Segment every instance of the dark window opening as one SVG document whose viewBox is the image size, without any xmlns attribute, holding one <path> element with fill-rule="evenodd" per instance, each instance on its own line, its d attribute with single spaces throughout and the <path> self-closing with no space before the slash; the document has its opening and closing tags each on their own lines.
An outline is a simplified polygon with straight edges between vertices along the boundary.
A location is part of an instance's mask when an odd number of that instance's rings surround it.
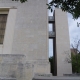
<svg viewBox="0 0 80 80">
<path fill-rule="evenodd" d="M 7 14 L 0 14 L 0 44 L 3 44 L 4 37 L 6 24 L 7 18 Z"/>
</svg>

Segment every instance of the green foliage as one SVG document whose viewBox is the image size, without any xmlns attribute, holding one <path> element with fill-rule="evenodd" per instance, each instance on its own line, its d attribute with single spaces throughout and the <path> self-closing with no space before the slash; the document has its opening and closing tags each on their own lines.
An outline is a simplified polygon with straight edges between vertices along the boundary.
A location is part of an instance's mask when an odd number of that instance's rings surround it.
<svg viewBox="0 0 80 80">
<path fill-rule="evenodd" d="M 73 55 L 75 54 L 71 54 L 72 58 L 71 56 L 72 61 L 71 59 L 72 63 L 72 72 L 75 73 L 80 73 L 80 53 L 77 54 Z M 54 72 L 54 57 L 53 56 L 49 58 L 49 59 L 51 70 L 52 75 Z"/>
<path fill-rule="evenodd" d="M 72 53 L 72 69 L 73 73 L 80 73 L 80 54 L 73 55 Z"/>
<path fill-rule="evenodd" d="M 53 6 L 57 8 L 60 8 L 64 11 L 71 13 L 74 19 L 78 19 L 76 18 L 80 17 L 80 0 L 53 0 L 48 4 L 46 5 L 48 5 L 48 9 L 51 9 L 52 12 L 52 10 L 51 6 Z"/>
<path fill-rule="evenodd" d="M 50 66 L 51 72 L 53 76 L 54 70 L 54 60 L 53 56 L 49 58 Z"/>
</svg>

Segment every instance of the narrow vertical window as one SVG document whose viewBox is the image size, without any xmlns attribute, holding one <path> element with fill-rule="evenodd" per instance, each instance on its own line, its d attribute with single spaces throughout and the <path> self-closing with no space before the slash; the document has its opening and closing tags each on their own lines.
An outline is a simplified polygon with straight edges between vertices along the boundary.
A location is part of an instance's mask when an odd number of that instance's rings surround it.
<svg viewBox="0 0 80 80">
<path fill-rule="evenodd" d="M 6 24 L 7 18 L 7 14 L 0 14 L 0 44 L 3 44 L 4 37 Z"/>
<path fill-rule="evenodd" d="M 53 39 L 49 39 L 49 57 L 52 57 L 54 55 L 53 50 Z"/>
<path fill-rule="evenodd" d="M 49 25 L 49 31 L 53 31 L 53 24 L 49 24 L 48 27 Z"/>
</svg>

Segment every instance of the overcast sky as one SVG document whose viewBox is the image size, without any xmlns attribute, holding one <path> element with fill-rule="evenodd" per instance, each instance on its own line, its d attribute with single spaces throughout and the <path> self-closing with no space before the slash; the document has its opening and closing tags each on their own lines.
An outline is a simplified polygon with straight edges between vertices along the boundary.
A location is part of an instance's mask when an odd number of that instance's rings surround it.
<svg viewBox="0 0 80 80">
<path fill-rule="evenodd" d="M 77 27 L 77 22 L 79 22 L 80 24 L 80 18 L 79 18 L 76 20 L 74 20 L 71 14 L 67 13 L 68 21 L 69 33 L 70 40 L 70 44 L 73 44 L 75 39 L 76 38 L 80 39 L 80 27 Z M 52 50 L 52 40 L 49 40 L 49 57 L 52 56 L 53 51 Z M 53 14 L 53 12 L 52 14 L 49 10 L 49 16 L 52 16 Z"/>
</svg>

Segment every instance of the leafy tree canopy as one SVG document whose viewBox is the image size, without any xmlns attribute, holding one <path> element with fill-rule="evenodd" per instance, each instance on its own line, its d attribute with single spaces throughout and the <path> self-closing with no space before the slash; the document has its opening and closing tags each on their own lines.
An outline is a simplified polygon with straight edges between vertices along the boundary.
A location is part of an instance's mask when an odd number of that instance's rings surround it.
<svg viewBox="0 0 80 80">
<path fill-rule="evenodd" d="M 57 8 L 60 8 L 64 11 L 71 13 L 74 19 L 76 19 L 80 17 L 80 0 L 53 0 L 48 4 L 46 5 L 48 5 L 48 9 L 50 9 L 52 11 L 53 10 L 52 7 L 53 6 Z M 28 0 L 20 0 L 21 4 L 22 3 L 26 1 Z M 11 0 L 14 1 L 19 1 L 17 0 Z"/>
<path fill-rule="evenodd" d="M 72 53 L 71 56 L 72 54 L 71 60 L 72 58 L 72 72 L 75 73 L 80 73 L 80 53 L 79 53 L 75 55 Z"/>
<path fill-rule="evenodd" d="M 53 6 L 59 8 L 60 8 L 64 11 L 71 13 L 74 19 L 78 19 L 76 18 L 80 17 L 80 0 L 52 0 L 48 5 L 48 9 L 51 9 L 52 12 L 52 10 L 51 6 Z"/>
<path fill-rule="evenodd" d="M 54 57 L 53 56 L 49 58 L 50 66 L 50 71 L 52 74 L 53 76 L 54 74 Z"/>
</svg>

